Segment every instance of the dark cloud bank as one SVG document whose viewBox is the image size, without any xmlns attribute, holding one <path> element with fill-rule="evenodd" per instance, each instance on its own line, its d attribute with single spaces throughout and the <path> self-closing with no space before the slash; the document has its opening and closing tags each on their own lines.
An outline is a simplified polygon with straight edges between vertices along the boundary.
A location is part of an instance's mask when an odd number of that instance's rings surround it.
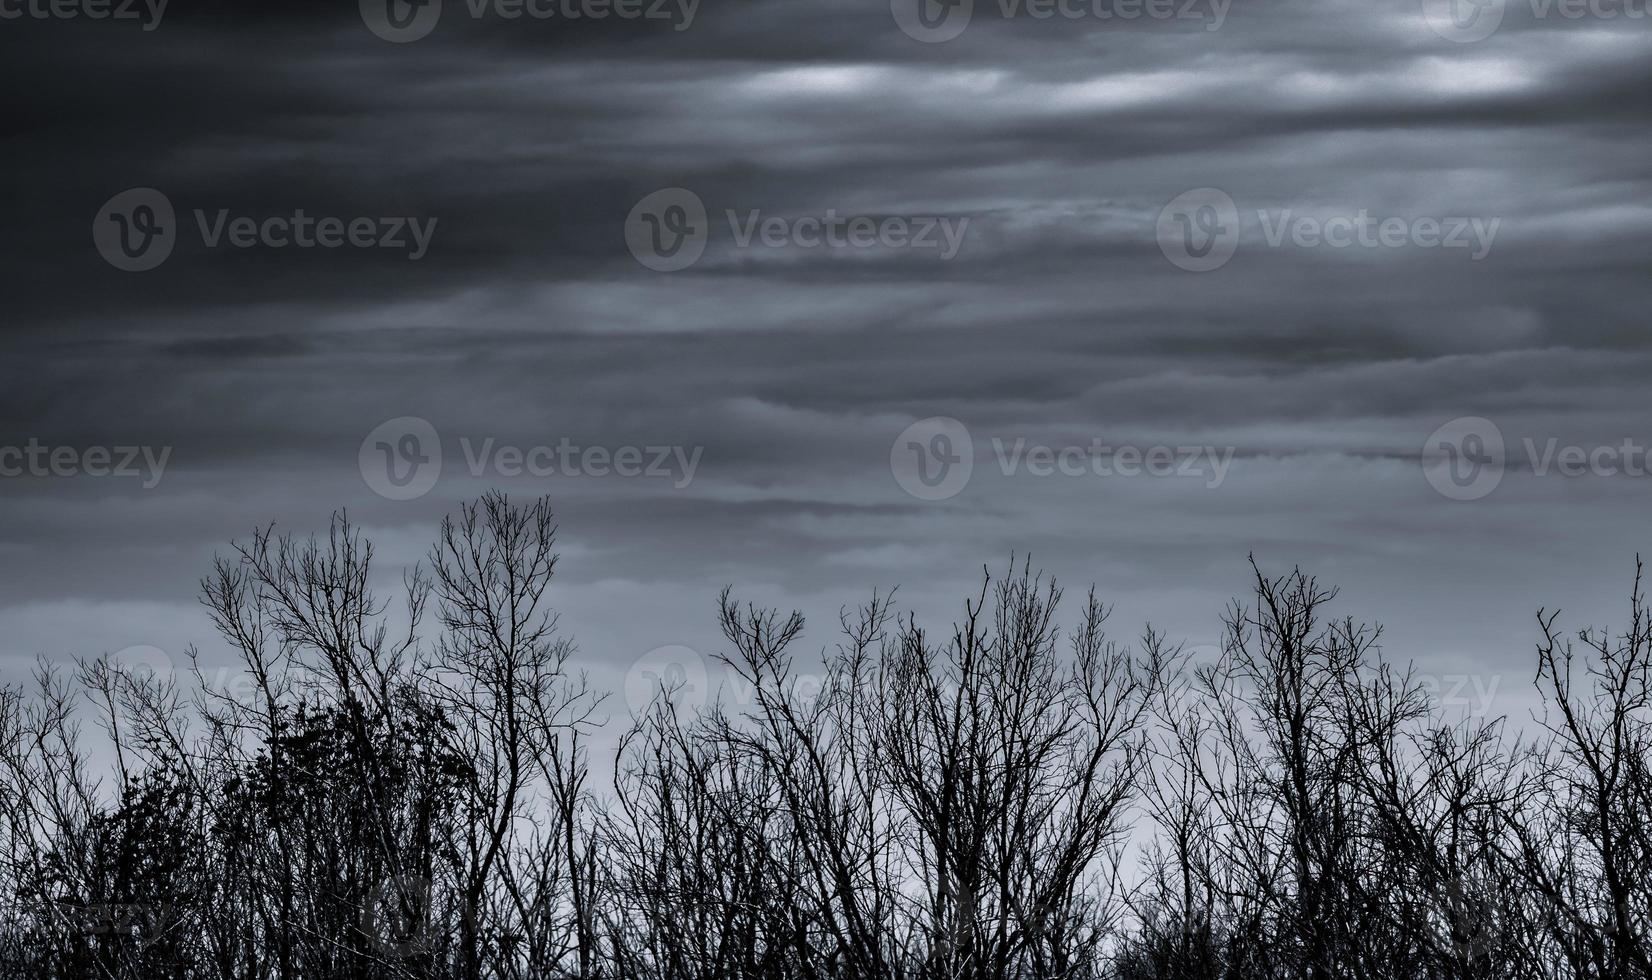
<svg viewBox="0 0 1652 980">
<path fill-rule="evenodd" d="M 1246 586 L 1246 552 L 1276 569 L 1298 563 L 1341 585 L 1351 608 L 1389 623 L 1388 648 L 1437 669 L 1526 672 L 1536 605 L 1563 605 L 1586 621 L 1616 607 L 1652 501 L 1652 482 L 1602 463 L 1571 477 L 1543 464 L 1545 448 L 1652 445 L 1647 411 L 1652 29 L 1643 17 L 1569 19 L 1518 0 L 1483 41 L 1442 37 L 1418 2 L 1236 3 L 1200 18 L 1009 17 L 980 0 L 966 31 L 944 44 L 913 40 L 881 2 L 701 3 L 691 22 L 475 17 L 451 0 L 430 36 L 403 45 L 378 39 L 350 4 L 238 5 L 174 0 L 158 24 L 28 17 L 0 22 L 11 196 L 3 240 L 7 314 L 0 329 L 0 445 L 171 447 L 161 480 L 28 475 L 0 480 L 1 632 L 8 676 L 30 659 L 210 640 L 191 593 L 214 550 L 263 522 L 308 532 L 342 506 L 380 539 L 387 564 L 418 557 L 439 515 L 488 486 L 555 497 L 563 526 L 563 620 L 606 685 L 651 646 L 711 647 L 716 586 L 813 612 L 822 634 L 840 604 L 896 582 L 915 607 L 949 613 L 985 563 L 1027 552 L 1069 582 L 1097 582 L 1126 631 L 1149 619 L 1196 644 L 1213 640 L 1222 598 Z M 208 247 L 195 218 L 292 216 L 434 221 L 422 258 L 395 247 Z M 965 229 L 955 256 L 905 245 L 774 247 L 738 235 L 753 211 L 796 235 L 801 217 L 944 218 Z M 1053 472 L 1003 471 L 1018 441 L 1026 447 L 1208 447 L 1231 457 L 1222 478 Z M 106 200 L 141 186 L 161 190 L 177 211 L 175 250 L 151 272 L 120 272 L 95 250 L 89 229 Z M 1462 416 L 1489 419 L 1506 441 L 1507 469 L 1495 490 L 1469 501 L 1435 491 L 1418 460 L 1431 431 Z M 427 420 L 442 442 L 442 478 L 416 500 L 387 500 L 365 482 L 357 457 L 370 430 L 399 416 Z M 653 272 L 627 251 L 627 215 L 651 191 L 691 189 L 709 214 L 705 252 L 689 269 Z M 940 501 L 909 494 L 891 471 L 891 445 L 911 423 L 939 415 L 967 426 L 976 459 L 968 486 Z M 529 473 L 481 452 L 559 445 L 699 449 L 693 478 Z M 1243 229 L 1232 259 L 1209 273 L 1178 268 L 1159 243 L 1166 202 L 1198 187 L 1226 193 Z M 1483 251 L 1418 243 L 1418 219 L 1497 227 Z M 1363 216 L 1405 225 L 1399 245 L 1325 242 Z"/>
</svg>

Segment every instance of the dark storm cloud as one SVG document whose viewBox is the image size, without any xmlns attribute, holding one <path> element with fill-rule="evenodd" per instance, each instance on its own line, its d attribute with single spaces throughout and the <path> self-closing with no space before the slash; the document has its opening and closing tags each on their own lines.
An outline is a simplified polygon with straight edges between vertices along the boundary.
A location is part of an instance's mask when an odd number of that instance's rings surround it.
<svg viewBox="0 0 1652 980">
<path fill-rule="evenodd" d="M 1183 22 L 1003 19 L 987 1 L 958 40 L 924 45 L 901 34 L 884 2 L 703 3 L 687 31 L 653 23 L 472 20 L 454 0 L 430 38 L 398 46 L 372 36 L 351 4 L 236 5 L 174 2 L 157 30 L 61 21 L 0 23 L 0 68 L 14 125 L 3 140 L 14 194 L 2 242 L 8 316 L 0 327 L 0 444 L 170 446 L 168 476 L 151 492 L 115 480 L 1 479 L 11 656 L 73 653 L 123 635 L 145 643 L 190 618 L 193 583 L 216 548 L 266 522 L 308 531 L 344 505 L 385 540 L 386 561 L 416 560 L 442 512 L 489 485 L 556 496 L 564 528 L 570 620 L 597 661 L 622 667 L 643 645 L 707 641 L 707 602 L 722 581 L 827 614 L 866 588 L 903 581 L 914 604 L 948 611 L 980 563 L 1029 549 L 1071 580 L 1098 580 L 1139 615 L 1208 634 L 1222 595 L 1243 585 L 1242 555 L 1320 566 L 1377 614 L 1406 612 L 1400 641 L 1447 629 L 1442 657 L 1493 659 L 1521 645 L 1530 571 L 1565 568 L 1582 595 L 1621 572 L 1645 498 L 1635 481 L 1510 478 L 1495 496 L 1468 507 L 1433 494 L 1416 466 L 1423 439 L 1447 418 L 1493 417 L 1511 440 L 1554 437 L 1585 445 L 1652 436 L 1646 415 L 1651 35 L 1645 22 L 1534 21 L 1519 0 L 1495 37 L 1458 45 L 1431 33 L 1416 2 L 1234 2 L 1218 31 Z M 998 473 L 997 448 L 1019 438 L 1046 445 L 1210 445 L 1234 453 L 1221 487 L 1172 480 L 1035 479 Z M 203 248 L 192 213 L 276 216 L 306 214 L 434 219 L 429 251 Z M 955 258 L 903 248 L 853 250 L 741 247 L 725 216 L 939 216 L 969 223 Z M 698 446 L 705 459 L 692 483 L 468 473 L 465 454 L 481 444 L 529 446 Z M 1271 246 L 1265 226 L 1286 214 L 1323 219 L 1366 211 L 1378 217 L 1473 217 L 1501 222 L 1483 259 L 1445 250 Z M 975 439 L 977 476 L 962 496 L 932 505 L 902 494 L 888 469 L 892 440 L 909 422 L 935 414 L 960 418 Z M 175 253 L 152 272 L 119 273 L 92 248 L 92 216 L 116 192 L 149 185 L 167 193 L 182 223 Z M 427 498 L 400 504 L 370 494 L 356 464 L 367 431 L 396 415 L 426 418 L 442 436 L 444 478 Z M 644 194 L 675 185 L 698 193 L 714 224 L 704 257 L 683 272 L 651 273 L 626 252 L 624 219 Z M 1231 194 L 1247 230 L 1231 263 L 1212 273 L 1184 273 L 1159 252 L 1155 225 L 1167 200 L 1206 185 Z M 1470 636 L 1443 597 L 1457 586 L 1495 630 Z"/>
</svg>

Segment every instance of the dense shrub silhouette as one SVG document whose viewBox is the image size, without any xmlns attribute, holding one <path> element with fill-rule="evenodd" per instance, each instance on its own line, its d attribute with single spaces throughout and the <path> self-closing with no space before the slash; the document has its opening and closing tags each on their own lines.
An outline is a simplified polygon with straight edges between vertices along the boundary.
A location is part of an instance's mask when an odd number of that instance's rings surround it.
<svg viewBox="0 0 1652 980">
<path fill-rule="evenodd" d="M 493 493 L 444 522 L 428 562 L 405 575 L 395 603 L 375 595 L 372 545 L 341 515 L 324 538 L 302 540 L 256 531 L 202 581 L 202 601 L 245 669 L 243 685 L 213 685 L 203 670 L 157 676 L 101 658 L 66 669 L 42 665 L 32 690 L 0 690 L 0 954 L 6 977 L 210 980 L 433 980 L 809 978 L 1216 980 L 1598 980 L 1648 977 L 1652 921 L 1652 627 L 1636 573 L 1625 632 L 1563 634 L 1554 613 L 1538 612 L 1536 681 L 1546 708 L 1527 729 L 1441 711 L 1422 679 L 1384 656 L 1378 628 L 1331 614 L 1335 593 L 1301 572 L 1269 577 L 1253 564 L 1250 593 L 1227 609 L 1221 653 L 1199 661 L 1152 629 L 1129 648 L 1107 638 L 1108 610 L 1092 592 L 1063 620 L 1063 590 L 1025 563 L 984 579 L 951 628 L 933 632 L 880 593 L 841 617 L 839 643 L 820 659 L 801 657 L 802 616 L 718 599 L 724 666 L 739 691 L 694 710 L 669 686 L 620 728 L 609 787 L 594 786 L 587 752 L 609 709 L 576 671 L 550 605 L 555 528 L 547 501 L 518 506 Z"/>
</svg>

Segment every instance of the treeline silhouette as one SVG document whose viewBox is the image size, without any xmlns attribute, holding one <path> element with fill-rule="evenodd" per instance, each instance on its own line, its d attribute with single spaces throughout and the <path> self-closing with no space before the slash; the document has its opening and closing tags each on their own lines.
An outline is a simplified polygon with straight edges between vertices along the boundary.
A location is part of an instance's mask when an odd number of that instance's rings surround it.
<svg viewBox="0 0 1652 980">
<path fill-rule="evenodd" d="M 1220 654 L 1199 660 L 1150 629 L 1131 649 L 1107 639 L 1107 610 L 1093 593 L 1059 626 L 1060 588 L 1024 565 L 985 580 L 952 627 L 933 633 L 880 594 L 843 616 L 834 650 L 799 661 L 802 617 L 719 600 L 725 666 L 748 696 L 692 710 L 667 686 L 618 742 L 611 784 L 595 785 L 588 751 L 610 709 L 576 672 L 549 605 L 555 526 L 546 500 L 519 506 L 494 493 L 444 522 L 428 561 L 406 575 L 395 602 L 373 595 L 370 543 L 342 517 L 318 540 L 255 533 L 203 579 L 202 599 L 251 680 L 236 691 L 135 670 L 106 658 L 39 672 L 35 687 L 0 696 L 0 958 L 7 977 L 128 980 L 676 978 L 1117 978 L 1646 979 L 1652 954 L 1652 634 L 1636 571 L 1625 632 L 1562 634 L 1554 613 L 1537 614 L 1535 681 L 1544 706 L 1525 729 L 1440 712 L 1422 678 L 1382 658 L 1377 629 L 1327 612 L 1334 593 L 1304 574 L 1254 574 L 1254 588 L 1227 610 Z"/>
</svg>

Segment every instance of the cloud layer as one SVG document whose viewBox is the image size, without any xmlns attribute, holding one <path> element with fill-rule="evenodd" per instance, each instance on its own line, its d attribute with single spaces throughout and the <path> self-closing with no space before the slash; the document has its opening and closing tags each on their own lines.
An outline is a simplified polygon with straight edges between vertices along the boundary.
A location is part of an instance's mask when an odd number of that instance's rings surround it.
<svg viewBox="0 0 1652 980">
<path fill-rule="evenodd" d="M 0 444 L 173 446 L 164 481 L 26 476 L 2 479 L 0 657 L 61 659 L 115 644 L 212 644 L 190 596 L 214 549 L 267 521 L 308 532 L 341 507 L 383 537 L 385 558 L 416 558 L 440 514 L 490 485 L 556 497 L 566 540 L 565 619 L 602 681 L 655 645 L 713 647 L 711 601 L 719 584 L 814 612 L 820 643 L 839 604 L 891 583 L 924 611 L 952 612 L 983 564 L 1023 553 L 1115 600 L 1125 632 L 1150 619 L 1195 643 L 1213 642 L 1222 597 L 1244 588 L 1247 551 L 1272 568 L 1298 563 L 1344 585 L 1351 610 L 1389 621 L 1393 654 L 1450 669 L 1526 671 L 1532 608 L 1545 602 L 1603 618 L 1620 604 L 1652 485 L 1631 475 L 1535 473 L 1522 440 L 1584 447 L 1652 442 L 1645 400 L 1652 214 L 1652 21 L 1631 15 L 1569 17 L 1536 0 L 1511 0 L 1494 35 L 1470 44 L 1442 37 L 1418 0 L 1260 3 L 1188 6 L 1198 17 L 1100 17 L 1089 3 L 1045 19 L 980 0 L 960 37 L 933 45 L 906 36 L 884 2 L 701 3 L 691 22 L 510 18 L 450 0 L 428 38 L 385 43 L 345 4 L 285 4 L 255 12 L 175 0 L 159 25 L 24 18 L 3 26 L 0 65 L 16 125 L 4 142 L 16 194 L 2 242 L 10 314 L 0 328 Z M 428 255 L 378 248 L 206 247 L 194 214 L 286 218 L 305 215 L 435 220 Z M 995 446 L 1224 446 L 1235 459 L 1220 487 L 1177 477 L 1004 474 Z M 916 248 L 742 245 L 734 230 L 752 212 L 784 222 L 842 216 L 968 219 L 956 257 Z M 693 481 L 467 471 L 467 453 L 491 446 L 700 447 Z M 1425 481 L 1418 458 L 1431 431 L 1461 415 L 1491 419 L 1511 446 L 1505 480 L 1482 500 L 1447 500 Z M 99 257 L 88 228 L 107 199 L 134 186 L 160 189 L 178 211 L 175 250 L 157 270 L 125 274 Z M 357 455 L 369 430 L 402 415 L 429 420 L 443 443 L 442 479 L 415 501 L 384 500 L 363 481 Z M 1359 217 L 1498 222 L 1489 250 L 1270 242 L 1268 228 Z M 641 198 L 668 186 L 694 191 L 711 223 L 704 253 L 689 269 L 654 273 L 627 252 L 626 217 Z M 915 499 L 891 476 L 891 443 L 916 419 L 958 419 L 976 451 L 970 485 L 943 502 Z M 1157 236 L 1165 203 L 1194 188 L 1218 188 L 1234 202 L 1241 230 L 1231 262 L 1192 273 L 1168 261 Z"/>
</svg>

